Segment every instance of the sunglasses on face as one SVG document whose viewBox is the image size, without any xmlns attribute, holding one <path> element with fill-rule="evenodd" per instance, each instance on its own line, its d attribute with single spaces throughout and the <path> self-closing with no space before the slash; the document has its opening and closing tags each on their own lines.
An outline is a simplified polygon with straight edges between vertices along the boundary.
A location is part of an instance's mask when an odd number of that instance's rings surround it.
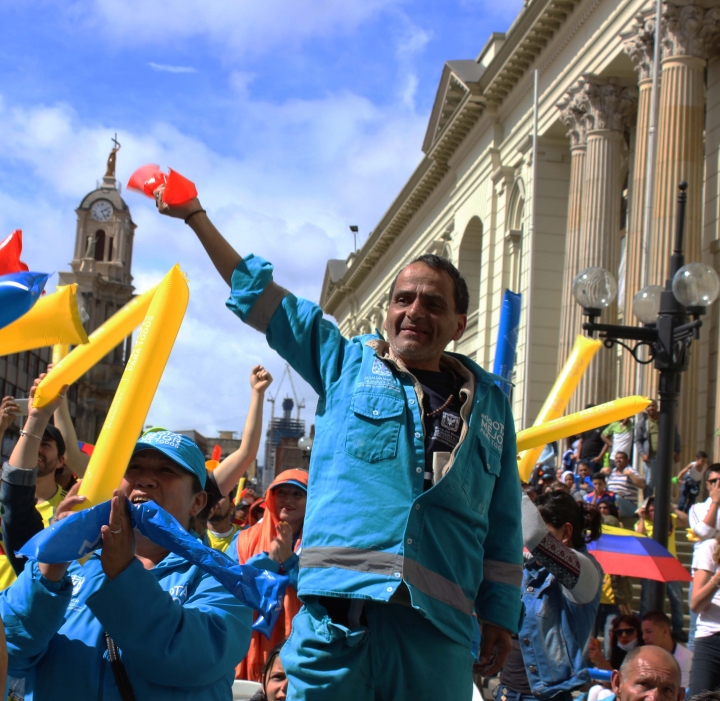
<svg viewBox="0 0 720 701">
<path fill-rule="evenodd" d="M 633 628 L 618 628 L 615 632 L 617 636 L 631 636 L 636 634 L 636 630 Z"/>
<path fill-rule="evenodd" d="M 715 478 L 713 479 L 708 479 L 707 481 L 708 485 L 714 485 L 720 482 L 720 478 Z"/>
</svg>

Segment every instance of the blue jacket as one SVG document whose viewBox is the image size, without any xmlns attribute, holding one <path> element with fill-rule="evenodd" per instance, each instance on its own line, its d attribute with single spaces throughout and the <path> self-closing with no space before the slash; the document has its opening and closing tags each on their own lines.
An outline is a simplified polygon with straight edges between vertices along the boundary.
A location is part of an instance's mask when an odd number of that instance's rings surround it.
<svg viewBox="0 0 720 701">
<path fill-rule="evenodd" d="M 93 555 L 84 566 L 74 562 L 61 582 L 51 582 L 42 577 L 36 562 L 29 561 L 17 581 L 0 595 L 0 614 L 6 628 L 10 676 L 26 678 L 26 699 L 56 701 L 84 699 L 121 701 L 108 658 L 105 631 L 116 641 L 137 700 L 230 700 L 235 666 L 245 656 L 250 642 L 251 612 L 212 578 L 180 557 L 170 554 L 152 570 L 146 570 L 137 559 L 112 581 L 105 578 L 98 555 Z"/>
<path fill-rule="evenodd" d="M 448 636 L 470 648 L 473 633 L 472 614 L 514 632 L 521 618 L 522 544 L 519 483 L 514 425 L 507 397 L 484 370 L 463 355 L 443 354 L 442 365 L 464 378 L 461 439 L 435 486 L 424 492 L 425 453 L 421 387 L 410 372 L 390 356 L 387 343 L 374 334 L 346 340 L 316 304 L 295 297 L 272 281 L 272 265 L 251 255 L 234 270 L 229 308 L 250 325 L 266 334 L 269 343 L 319 394 L 298 587 L 299 598 L 327 595 L 411 604 Z"/>
<path fill-rule="evenodd" d="M 540 699 L 548 699 L 562 692 L 581 688 L 591 681 L 583 655 L 593 627 L 602 591 L 599 585 L 594 599 L 589 603 L 577 604 L 564 595 L 562 587 L 554 575 L 533 559 L 526 564 L 523 580 L 523 601 L 526 611 L 522 626 L 518 636 L 530 686 L 535 696 Z M 600 575 L 602 582 L 602 571 L 596 562 Z M 584 547 L 580 552 L 589 555 Z"/>
</svg>

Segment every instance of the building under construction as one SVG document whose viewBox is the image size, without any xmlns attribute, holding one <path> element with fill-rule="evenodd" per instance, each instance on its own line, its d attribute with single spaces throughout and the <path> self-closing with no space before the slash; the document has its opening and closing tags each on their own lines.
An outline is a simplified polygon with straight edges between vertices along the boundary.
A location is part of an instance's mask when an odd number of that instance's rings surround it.
<svg viewBox="0 0 720 701">
<path fill-rule="evenodd" d="M 269 421 L 266 436 L 266 448 L 264 466 L 258 477 L 265 488 L 274 480 L 276 475 L 285 470 L 295 468 L 308 468 L 309 452 L 298 446 L 298 440 L 305 435 L 305 422 L 299 418 L 299 409 L 297 418 L 292 418 L 292 413 L 295 403 L 292 398 L 286 396 L 282 403 L 283 416 L 279 418 L 273 417 Z"/>
</svg>

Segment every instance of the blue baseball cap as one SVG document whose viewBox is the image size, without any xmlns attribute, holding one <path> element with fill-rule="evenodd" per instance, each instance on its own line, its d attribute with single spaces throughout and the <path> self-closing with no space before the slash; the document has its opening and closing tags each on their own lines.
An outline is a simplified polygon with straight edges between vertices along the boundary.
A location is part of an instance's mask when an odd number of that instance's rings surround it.
<svg viewBox="0 0 720 701">
<path fill-rule="evenodd" d="M 143 434 L 134 449 L 133 454 L 148 449 L 159 451 L 175 463 L 197 476 L 202 488 L 205 488 L 207 473 L 204 456 L 196 443 L 186 436 L 166 430 L 154 431 Z"/>
</svg>

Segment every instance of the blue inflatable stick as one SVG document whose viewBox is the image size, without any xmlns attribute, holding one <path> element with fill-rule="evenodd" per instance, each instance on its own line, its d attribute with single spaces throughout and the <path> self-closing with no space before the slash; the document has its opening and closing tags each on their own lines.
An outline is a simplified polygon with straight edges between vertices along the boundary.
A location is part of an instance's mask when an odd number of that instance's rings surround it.
<svg viewBox="0 0 720 701">
<path fill-rule="evenodd" d="M 237 565 L 228 556 L 204 545 L 197 537 L 186 531 L 172 515 L 152 501 L 140 504 L 128 504 L 134 527 L 153 542 L 197 566 L 212 576 L 225 588 L 243 603 L 259 613 L 253 627 L 269 638 L 282 610 L 282 602 L 288 581 L 287 577 L 256 568 L 250 565 Z M 108 524 L 110 515 L 110 500 L 59 520 L 37 534 L 19 551 L 18 555 L 49 564 L 69 562 L 82 558 L 101 546 L 101 527 Z"/>
<path fill-rule="evenodd" d="M 22 271 L 0 276 L 0 330 L 28 312 L 39 298 L 43 291 L 50 274 Z"/>
<path fill-rule="evenodd" d="M 506 289 L 504 294 L 501 312 L 493 369 L 493 373 L 504 378 L 507 382 L 495 382 L 509 397 L 512 385 L 511 381 L 514 367 L 521 309 L 521 295 Z"/>
</svg>

